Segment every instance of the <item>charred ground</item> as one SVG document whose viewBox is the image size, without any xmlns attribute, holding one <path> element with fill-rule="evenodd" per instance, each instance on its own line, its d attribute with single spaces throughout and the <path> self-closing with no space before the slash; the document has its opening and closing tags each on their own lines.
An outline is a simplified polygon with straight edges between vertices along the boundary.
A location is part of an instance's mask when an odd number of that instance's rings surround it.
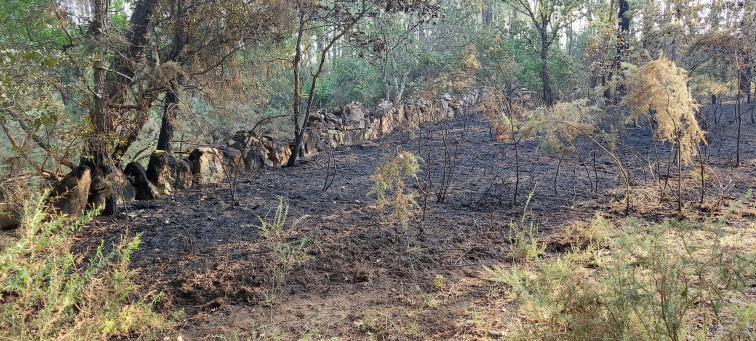
<svg viewBox="0 0 756 341">
<path fill-rule="evenodd" d="M 514 153 L 510 143 L 494 141 L 486 119 L 471 115 L 429 124 L 382 139 L 324 153 L 293 168 L 270 168 L 243 175 L 225 184 L 191 189 L 157 201 L 137 202 L 118 218 L 101 218 L 79 231 L 77 247 L 83 251 L 117 241 L 124 233 L 141 235 L 141 249 L 131 257 L 143 295 L 160 295 L 157 308 L 168 315 L 182 310 L 171 336 L 183 335 L 186 339 L 282 337 L 287 340 L 306 336 L 393 339 L 471 339 L 496 335 L 497 326 L 518 316 L 513 304 L 491 301 L 483 267 L 509 262 L 507 232 L 510 221 L 524 218 L 537 226 L 550 254 L 560 253 L 571 246 L 562 231 L 573 222 L 589 219 L 598 211 L 610 219 L 624 217 L 623 188 L 615 164 L 587 141 L 582 141 L 576 153 L 564 155 L 540 150 L 538 139 L 525 140 L 520 147 L 520 176 L 517 200 L 513 202 L 516 179 Z M 734 168 L 736 127 L 730 111 L 719 124 L 709 123 L 709 145 L 706 149 L 707 161 L 716 174 L 707 185 L 705 205 L 698 206 L 699 187 L 685 173 L 687 210 L 683 213 L 692 220 L 720 213 L 753 186 L 756 175 L 756 136 L 753 124 L 744 124 L 741 167 Z M 669 145 L 654 147 L 648 126 L 636 126 L 619 133 L 621 161 L 629 171 L 636 198 L 631 215 L 654 221 L 677 215 L 674 197 L 658 198 L 659 187 L 649 163 L 658 152 L 664 166 L 669 155 Z M 401 147 L 421 158 L 419 181 L 411 185 L 421 206 L 406 230 L 382 218 L 376 208 L 371 175 L 384 156 L 392 154 Z M 266 264 L 272 262 L 273 250 L 260 240 L 260 219 L 272 219 L 280 199 L 290 207 L 290 219 L 308 215 L 291 238 L 306 238 L 308 247 L 304 263 L 295 267 L 287 276 L 274 300 L 268 300 Z M 746 225 L 754 220 L 754 202 L 747 202 L 735 219 Z M 447 195 L 441 202 L 436 194 L 445 185 Z M 331 186 L 326 185 L 329 174 L 335 174 Z M 533 199 L 524 207 L 529 193 Z"/>
</svg>

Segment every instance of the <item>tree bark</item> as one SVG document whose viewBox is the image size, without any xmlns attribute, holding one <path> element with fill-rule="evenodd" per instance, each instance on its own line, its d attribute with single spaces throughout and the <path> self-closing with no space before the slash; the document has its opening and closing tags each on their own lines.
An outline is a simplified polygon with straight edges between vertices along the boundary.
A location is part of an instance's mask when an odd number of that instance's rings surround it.
<svg viewBox="0 0 756 341">
<path fill-rule="evenodd" d="M 751 61 L 750 57 L 746 51 L 743 51 L 742 56 L 743 54 L 743 70 L 740 74 L 740 88 L 744 93 L 746 97 L 746 103 L 750 104 L 752 99 L 751 98 L 751 90 L 750 92 L 751 87 L 752 69 Z"/>
<path fill-rule="evenodd" d="M 93 41 L 97 44 L 93 66 L 93 104 L 89 111 L 89 119 L 92 126 L 93 130 L 86 143 L 82 163 L 91 169 L 93 177 L 101 173 L 102 166 L 107 158 L 107 139 L 109 132 L 107 121 L 106 101 L 105 92 L 104 93 L 106 70 L 104 64 L 104 46 L 102 46 L 104 39 L 104 33 L 107 28 L 107 14 L 108 0 L 95 0 L 94 5 L 94 14 L 88 33 Z"/>
<path fill-rule="evenodd" d="M 298 157 L 302 152 L 302 146 L 304 135 L 309 117 L 311 113 L 313 102 L 315 89 L 317 81 L 323 70 L 326 59 L 327 53 L 341 37 L 345 34 L 356 24 L 359 19 L 359 16 L 349 24 L 345 26 L 341 32 L 332 37 L 328 45 L 324 47 L 320 57 L 317 71 L 312 75 L 311 84 L 309 91 L 305 113 L 301 126 L 298 125 L 297 120 L 299 110 L 296 111 L 295 122 L 296 124 L 295 145 L 291 155 L 287 162 L 287 166 L 294 166 Z M 298 81 L 295 85 L 295 92 L 299 86 L 300 88 Z M 295 54 L 295 59 L 297 58 Z"/>
<path fill-rule="evenodd" d="M 339 40 L 346 34 L 369 12 L 363 7 L 363 11 L 355 15 L 348 21 L 338 26 L 339 31 L 335 31 L 329 42 L 322 50 L 317 70 L 312 76 L 305 112 L 301 125 L 299 122 L 301 92 L 301 86 L 299 77 L 301 58 L 301 41 L 304 33 L 305 17 L 304 9 L 300 7 L 301 14 L 296 46 L 296 50 L 293 64 L 295 77 L 294 106 L 295 140 L 293 149 L 286 166 L 290 167 L 295 165 L 297 159 L 302 152 L 302 146 L 304 135 L 312 108 L 317 81 L 322 72 L 328 53 Z"/>
<path fill-rule="evenodd" d="M 82 164 L 90 167 L 93 183 L 96 178 L 98 183 L 102 184 L 102 187 L 90 186 L 88 200 L 89 204 L 96 205 L 102 205 L 100 199 L 104 199 L 103 215 L 114 215 L 117 211 L 117 197 L 116 188 L 105 180 L 107 176 L 114 172 L 114 164 L 108 150 L 108 142 L 114 129 L 115 118 L 110 116 L 106 104 L 106 88 L 105 44 L 108 21 L 108 13 L 109 0 L 94 0 L 94 14 L 88 33 L 95 46 L 93 69 L 93 101 L 89 113 L 89 118 L 93 129 L 85 144 L 82 160 Z"/>
<path fill-rule="evenodd" d="M 114 55 L 114 60 L 107 75 L 106 90 L 107 98 L 106 105 L 112 108 L 113 119 L 108 122 L 114 131 L 116 128 L 115 123 L 123 110 L 118 107 L 125 103 L 134 78 L 137 61 L 141 57 L 147 42 L 149 29 L 153 24 L 154 12 L 159 4 L 159 0 L 138 0 L 135 6 L 129 21 L 131 29 L 127 34 L 127 43 L 125 48 Z M 136 141 L 149 117 L 149 111 L 157 94 L 153 93 L 148 94 L 142 93 L 133 96 L 135 102 L 133 106 L 137 109 L 128 109 L 136 111 L 134 119 L 128 122 L 123 122 L 119 125 L 127 125 L 119 143 L 111 150 L 111 157 L 117 165 L 132 143 Z"/>
<path fill-rule="evenodd" d="M 295 147 L 291 154 L 290 158 L 287 162 L 287 166 L 294 166 L 299 152 L 298 146 L 301 142 L 300 132 L 304 130 L 306 123 L 306 119 L 300 128 L 299 119 L 301 107 L 301 87 L 300 72 L 302 49 L 301 45 L 304 32 L 305 18 L 304 9 L 301 8 L 301 1 L 298 8 L 301 11 L 299 21 L 299 25 L 295 49 L 296 49 L 294 58 L 292 63 L 294 82 L 294 90 L 292 102 L 293 117 L 295 132 Z"/>
<path fill-rule="evenodd" d="M 138 0 L 130 19 L 131 30 L 128 32 L 127 37 L 128 44 L 124 52 L 117 54 L 111 69 L 116 70 L 110 74 L 108 93 L 110 100 L 119 103 L 123 100 L 131 78 L 133 78 L 135 70 L 135 60 L 139 58 L 147 42 L 147 35 L 149 28 L 152 24 L 153 13 L 158 6 L 158 0 Z"/>
<path fill-rule="evenodd" d="M 493 9 L 494 1 L 492 0 L 485 0 L 484 2 L 482 11 L 481 16 L 482 25 L 485 26 L 489 26 L 493 24 Z"/>
<path fill-rule="evenodd" d="M 541 44 L 540 57 L 542 65 L 541 64 L 541 69 L 542 87 L 544 104 L 547 106 L 553 106 L 553 97 L 552 90 L 550 82 L 550 73 L 548 65 L 548 55 L 549 43 L 546 31 L 546 26 L 544 23 L 544 27 L 540 29 Z"/>
<path fill-rule="evenodd" d="M 172 88 L 168 90 L 165 96 L 165 104 L 157 148 L 159 150 L 163 150 L 168 153 L 172 153 L 173 140 L 179 103 L 177 94 L 178 88 L 183 81 L 183 77 L 178 74 L 178 78 L 170 81 Z M 182 54 L 188 40 L 188 27 L 189 23 L 186 11 L 190 4 L 190 0 L 178 0 L 176 11 L 176 26 L 173 47 L 168 58 L 169 61 L 175 61 L 182 65 L 184 61 Z"/>
<path fill-rule="evenodd" d="M 176 115 L 178 107 L 178 99 L 174 91 L 168 91 L 165 96 L 165 103 L 160 131 L 158 140 L 157 149 L 165 151 L 167 153 L 172 153 L 174 130 L 176 123 Z"/>
<path fill-rule="evenodd" d="M 629 4 L 627 0 L 619 0 L 619 10 L 618 14 L 619 24 L 619 28 L 621 32 L 629 32 L 630 26 L 630 19 L 627 15 L 629 8 Z"/>
<path fill-rule="evenodd" d="M 627 15 L 629 10 L 629 5 L 627 0 L 618 0 L 618 25 L 616 55 L 613 59 L 611 69 L 607 81 L 611 81 L 615 77 L 622 77 L 621 67 L 623 58 L 626 58 L 629 48 L 629 40 L 630 19 Z M 611 100 L 616 104 L 620 102 L 620 98 L 626 93 L 624 82 L 619 82 L 616 89 L 613 98 L 610 90 L 605 91 L 605 98 Z"/>
</svg>

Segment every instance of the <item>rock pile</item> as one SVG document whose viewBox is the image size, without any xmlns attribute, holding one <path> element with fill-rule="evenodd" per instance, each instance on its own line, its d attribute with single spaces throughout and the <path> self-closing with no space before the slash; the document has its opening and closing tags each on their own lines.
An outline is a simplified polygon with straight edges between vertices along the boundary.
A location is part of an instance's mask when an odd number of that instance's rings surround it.
<svg viewBox="0 0 756 341">
<path fill-rule="evenodd" d="M 395 131 L 403 130 L 423 123 L 452 118 L 463 108 L 463 101 L 453 101 L 450 96 L 446 95 L 436 101 L 419 100 L 410 104 L 398 105 L 384 101 L 371 110 L 365 109 L 361 103 L 354 102 L 330 111 L 323 108 L 309 117 L 303 142 L 304 156 L 307 157 L 332 148 L 355 145 L 387 135 Z M 285 164 L 292 151 L 292 143 L 275 143 L 269 136 L 257 136 L 253 131 L 242 131 L 226 142 L 228 146 L 240 150 L 247 170 L 257 167 L 278 166 Z"/>
</svg>

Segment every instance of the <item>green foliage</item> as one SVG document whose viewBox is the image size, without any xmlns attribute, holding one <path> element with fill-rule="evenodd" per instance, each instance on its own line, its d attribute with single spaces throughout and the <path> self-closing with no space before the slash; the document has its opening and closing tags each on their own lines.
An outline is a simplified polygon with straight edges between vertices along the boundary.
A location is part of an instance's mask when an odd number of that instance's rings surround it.
<svg viewBox="0 0 756 341">
<path fill-rule="evenodd" d="M 71 224 L 63 217 L 48 216 L 44 204 L 45 196 L 37 195 L 31 199 L 25 211 L 22 225 L 16 238 L 6 241 L 0 252 L 0 296 L 3 303 L 1 310 L 0 339 L 37 340 L 59 339 L 68 340 L 88 340 L 143 335 L 166 326 L 164 319 L 150 309 L 158 297 L 135 299 L 133 295 L 137 288 L 132 279 L 135 270 L 129 269 L 130 256 L 139 247 L 140 237 L 124 238 L 111 251 L 107 251 L 104 244 L 100 245 L 87 263 L 81 263 L 81 255 L 72 253 L 73 233 L 98 213 L 93 211 Z"/>
<path fill-rule="evenodd" d="M 530 223 L 526 226 L 519 225 L 515 222 L 510 222 L 507 238 L 509 243 L 509 253 L 513 260 L 518 261 L 532 261 L 538 258 L 545 251 L 546 245 L 538 240 L 538 230 L 533 222 Z"/>
<path fill-rule="evenodd" d="M 409 189 L 405 180 L 412 180 L 417 181 L 417 173 L 419 169 L 418 159 L 411 153 L 400 148 L 394 155 L 385 158 L 379 166 L 374 170 L 373 177 L 374 184 L 371 193 L 377 194 L 377 207 L 383 218 L 387 208 L 391 208 L 391 217 L 397 220 L 406 232 L 409 221 L 418 205 L 415 200 L 417 193 Z"/>
<path fill-rule="evenodd" d="M 528 262 L 536 260 L 542 255 L 546 248 L 546 244 L 539 241 L 538 236 L 538 230 L 534 222 L 530 222 L 526 224 L 525 219 L 527 215 L 528 206 L 535 192 L 531 192 L 528 197 L 525 204 L 523 215 L 519 222 L 510 221 L 507 237 L 509 244 L 509 253 L 514 261 L 519 261 Z"/>
<path fill-rule="evenodd" d="M 68 88 L 68 78 L 78 79 L 81 75 L 70 77 L 77 64 L 86 64 L 82 55 L 74 50 L 62 51 L 59 46 L 72 46 L 72 38 L 66 35 L 66 30 L 74 30 L 75 24 L 67 22 L 66 15 L 49 1 L 21 1 L 11 0 L 0 3 L 0 46 L 0 123 L 3 127 L 6 143 L 0 145 L 0 157 L 10 154 L 21 155 L 29 162 L 57 166 L 49 160 L 61 161 L 72 154 L 72 147 L 82 131 L 80 121 L 64 105 L 64 95 L 70 100 L 76 99 L 73 89 Z M 11 154 L 6 148 L 11 149 L 12 141 L 25 141 L 28 137 L 33 143 L 20 143 L 18 147 L 13 146 Z M 71 64 L 72 58 L 82 58 Z"/>
<path fill-rule="evenodd" d="M 334 107 L 344 105 L 354 101 L 360 102 L 369 107 L 377 103 L 383 94 L 383 86 L 380 81 L 380 76 L 376 67 L 359 58 L 351 56 L 337 57 L 331 62 L 330 70 L 326 71 L 316 84 L 315 93 L 315 101 L 322 107 Z M 305 84 L 305 88 L 309 88 L 309 84 Z"/>
<path fill-rule="evenodd" d="M 753 285 L 756 272 L 756 258 L 753 253 L 742 253 L 732 239 L 734 231 L 726 228 L 725 220 L 710 220 L 701 223 L 683 220 L 668 220 L 658 223 L 629 219 L 624 229 L 615 229 L 605 220 L 598 216 L 591 224 L 593 229 L 609 236 L 603 240 L 606 248 L 598 249 L 594 243 L 583 249 L 577 248 L 555 259 L 538 259 L 533 263 L 509 268 L 486 269 L 491 276 L 490 280 L 503 285 L 516 295 L 522 312 L 535 321 L 521 330 L 524 338 L 550 340 L 628 339 L 639 340 L 678 340 L 716 335 L 717 339 L 752 339 L 754 335 L 753 324 L 753 305 L 741 303 L 738 299 L 749 286 Z"/>
<path fill-rule="evenodd" d="M 54 4 L 47 0 L 7 0 L 0 2 L 0 22 L 4 23 L 0 27 L 0 46 L 11 48 L 39 48 L 53 44 L 63 45 L 68 43 L 62 24 L 64 15 Z"/>
<path fill-rule="evenodd" d="M 34 134 L 44 126 L 54 125 L 63 115 L 63 105 L 59 97 L 54 95 L 60 79 L 52 72 L 61 57 L 60 55 L 39 50 L 24 51 L 9 49 L 0 49 L 0 124 L 11 119 L 27 121 Z"/>
<path fill-rule="evenodd" d="M 514 40 L 507 38 L 505 32 L 501 32 L 497 30 L 490 29 L 481 32 L 478 39 L 475 42 L 480 62 L 480 67 L 476 72 L 476 79 L 478 84 L 502 90 L 507 90 L 507 88 L 517 87 L 522 82 L 523 64 L 515 58 L 522 52 L 517 50 Z"/>
<path fill-rule="evenodd" d="M 607 220 L 597 211 L 593 219 L 588 222 L 577 221 L 569 230 L 568 236 L 575 245 L 582 246 L 604 247 L 609 237 L 609 231 L 613 229 L 613 224 Z"/>
<path fill-rule="evenodd" d="M 263 245 L 268 248 L 272 255 L 271 261 L 267 263 L 265 269 L 268 275 L 269 287 L 266 292 L 263 293 L 265 297 L 261 304 L 266 305 L 271 305 L 275 303 L 276 296 L 279 294 L 282 286 L 288 277 L 288 275 L 295 267 L 300 265 L 307 260 L 307 253 L 309 250 L 309 244 L 307 238 L 294 239 L 297 232 L 297 226 L 305 220 L 308 216 L 303 216 L 288 222 L 289 206 L 284 204 L 281 198 L 275 212 L 273 219 L 269 221 L 260 218 L 260 225 L 256 226 L 260 231 L 260 236 L 263 240 Z"/>
</svg>

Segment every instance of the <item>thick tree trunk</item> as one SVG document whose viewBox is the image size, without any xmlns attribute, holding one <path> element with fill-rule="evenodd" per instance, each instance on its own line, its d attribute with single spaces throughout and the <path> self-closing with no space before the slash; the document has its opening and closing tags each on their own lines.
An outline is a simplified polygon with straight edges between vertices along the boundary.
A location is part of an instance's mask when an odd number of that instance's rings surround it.
<svg viewBox="0 0 756 341">
<path fill-rule="evenodd" d="M 109 117 L 109 112 L 106 105 L 107 98 L 106 93 L 106 84 L 105 45 L 108 22 L 108 13 L 109 0 L 94 0 L 94 13 L 88 34 L 95 43 L 95 49 L 93 66 L 93 100 L 89 113 L 89 117 L 93 130 L 85 143 L 82 164 L 87 166 L 91 169 L 92 184 L 88 190 L 88 203 L 96 207 L 104 203 L 102 214 L 111 215 L 117 213 L 117 201 L 116 190 L 112 183 L 105 180 L 107 176 L 115 172 L 108 146 L 108 141 L 114 129 L 115 117 Z"/>
<path fill-rule="evenodd" d="M 158 0 L 138 0 L 135 6 L 130 19 L 131 30 L 127 34 L 128 45 L 124 53 L 117 53 L 111 69 L 116 70 L 110 74 L 108 94 L 112 102 L 123 100 L 129 83 L 135 72 L 135 62 L 142 53 L 147 42 L 147 36 L 149 29 L 152 24 L 153 13 L 158 5 Z"/>
<path fill-rule="evenodd" d="M 107 72 L 103 94 L 105 107 L 108 112 L 108 118 L 104 123 L 112 133 L 116 131 L 118 125 L 124 126 L 121 132 L 121 138 L 119 143 L 111 148 L 109 156 L 116 165 L 120 163 L 120 159 L 132 143 L 136 140 L 147 121 L 154 96 L 143 98 L 133 95 L 135 103 L 128 103 L 130 107 L 136 108 L 126 110 L 136 111 L 135 117 L 127 122 L 117 123 L 123 110 L 121 106 L 125 104 L 135 71 L 136 60 L 140 57 L 147 42 L 147 36 L 153 20 L 153 14 L 158 4 L 158 0 L 138 0 L 135 6 L 130 19 L 131 29 L 127 35 L 127 44 L 125 48 L 114 54 L 114 59 Z M 100 0 L 92 0 L 96 2 Z"/>
<path fill-rule="evenodd" d="M 174 130 L 176 123 L 176 115 L 178 107 L 178 100 L 176 94 L 172 91 L 166 92 L 165 100 L 165 104 L 159 136 L 158 140 L 157 149 L 165 151 L 167 153 L 172 153 Z"/>
<path fill-rule="evenodd" d="M 94 15 L 88 33 L 93 41 L 97 44 L 93 66 L 94 90 L 92 106 L 89 112 L 89 117 L 93 130 L 86 143 L 82 163 L 90 167 L 93 176 L 100 175 L 102 167 L 108 156 L 106 140 L 109 134 L 109 126 L 107 123 L 106 97 L 104 92 L 106 71 L 104 63 L 104 46 L 102 46 L 107 24 L 107 14 L 108 0 L 96 0 L 94 4 Z"/>
<path fill-rule="evenodd" d="M 110 113 L 113 117 L 109 122 L 113 131 L 117 128 L 114 123 L 118 121 L 118 117 L 124 109 L 119 107 L 125 104 L 127 98 L 134 98 L 135 103 L 128 103 L 136 109 L 125 109 L 136 111 L 135 118 L 127 122 L 121 122 L 120 125 L 124 125 L 120 142 L 110 152 L 110 156 L 116 164 L 120 164 L 120 159 L 125 153 L 133 142 L 137 140 L 142 129 L 148 120 L 150 108 L 156 95 L 143 96 L 144 94 L 129 95 L 131 84 L 136 71 L 137 60 L 141 57 L 147 42 L 149 30 L 153 24 L 154 14 L 158 4 L 159 0 L 137 0 L 130 19 L 130 30 L 127 34 L 127 44 L 125 48 L 114 55 L 114 59 L 107 75 L 105 94 L 107 94 L 107 106 L 111 108 Z"/>
<path fill-rule="evenodd" d="M 157 148 L 159 150 L 163 150 L 168 153 L 172 153 L 172 147 L 178 109 L 178 98 L 177 94 L 178 88 L 183 80 L 180 74 L 176 80 L 169 80 L 173 88 L 166 92 L 164 110 Z M 186 11 L 190 4 L 190 0 L 178 0 L 176 10 L 176 28 L 173 48 L 168 58 L 169 61 L 175 61 L 182 65 L 184 60 L 182 53 L 187 43 L 188 37 L 188 17 Z"/>
</svg>

